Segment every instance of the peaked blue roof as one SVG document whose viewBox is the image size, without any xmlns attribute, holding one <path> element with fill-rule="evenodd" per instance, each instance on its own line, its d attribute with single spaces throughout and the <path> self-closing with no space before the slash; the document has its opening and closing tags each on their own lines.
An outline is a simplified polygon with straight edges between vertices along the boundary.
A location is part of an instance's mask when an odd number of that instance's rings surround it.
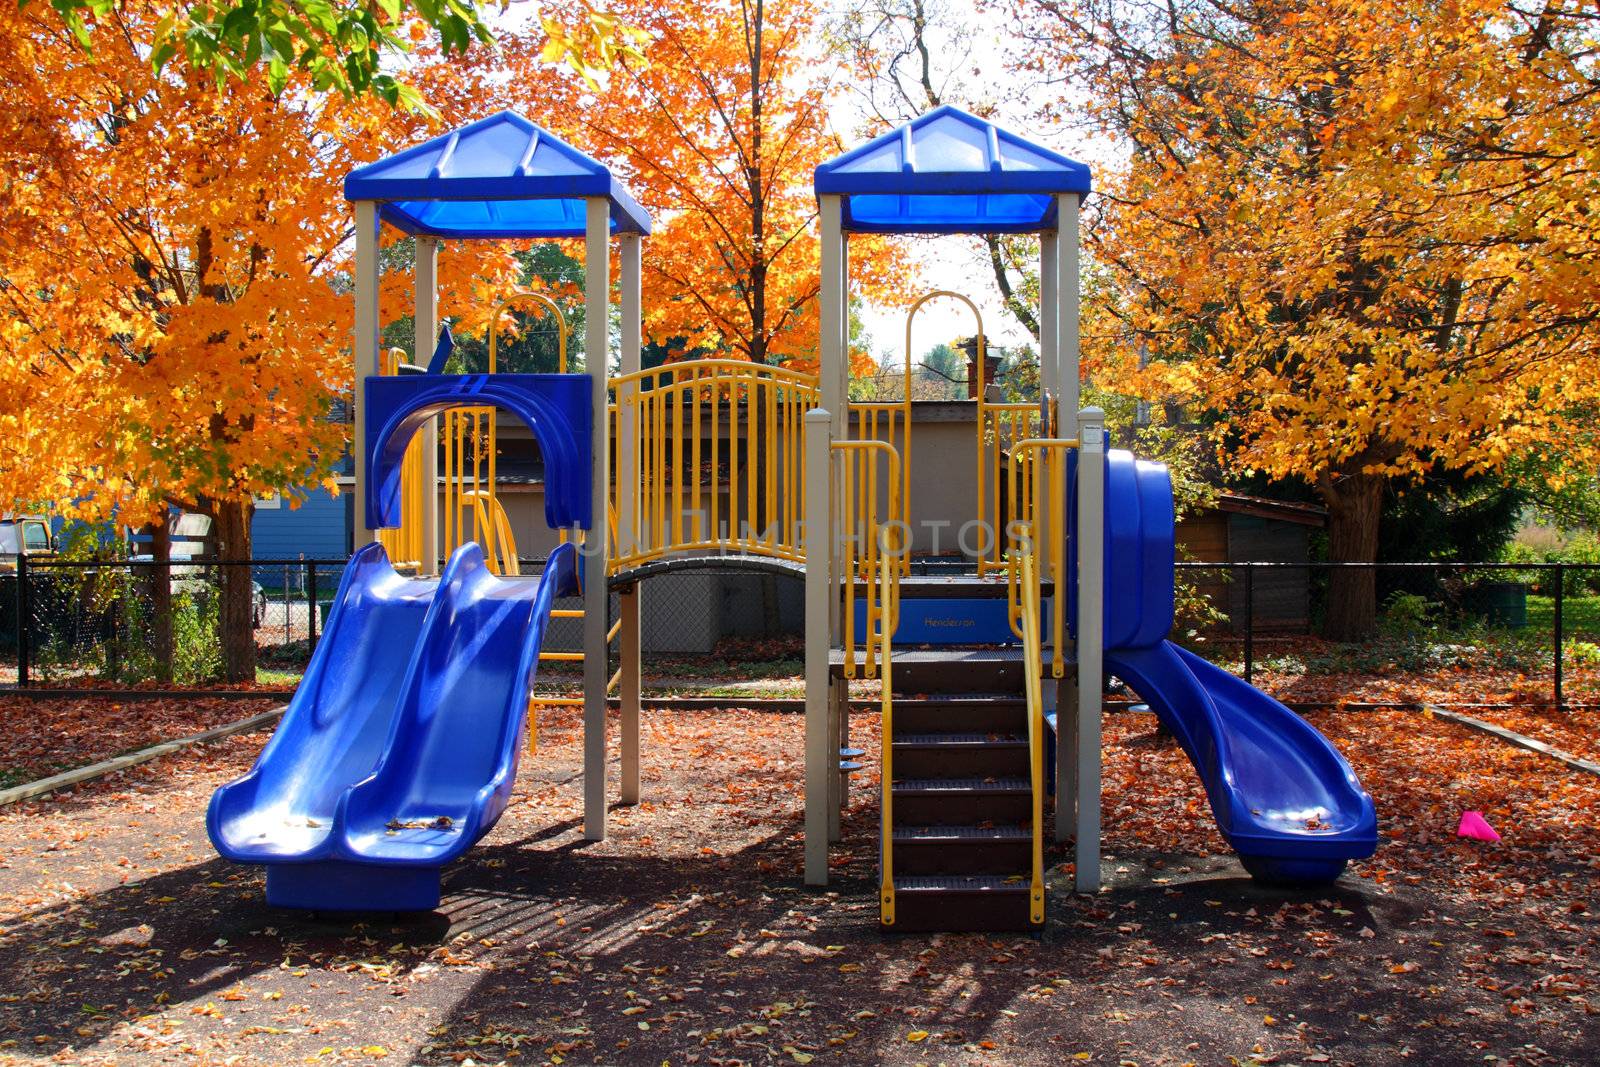
<svg viewBox="0 0 1600 1067">
<path fill-rule="evenodd" d="M 1090 168 L 954 107 L 943 106 L 815 168 L 814 192 L 844 197 L 844 230 L 852 232 L 887 233 L 1011 233 L 1055 229 L 1056 194 L 1090 192 Z"/>
<path fill-rule="evenodd" d="M 378 200 L 381 218 L 409 234 L 453 238 L 534 238 L 584 236 L 586 197 L 605 197 L 610 202 L 611 232 L 651 233 L 651 218 L 602 164 L 513 111 L 503 111 L 351 172 L 343 183 L 346 200 Z"/>
</svg>

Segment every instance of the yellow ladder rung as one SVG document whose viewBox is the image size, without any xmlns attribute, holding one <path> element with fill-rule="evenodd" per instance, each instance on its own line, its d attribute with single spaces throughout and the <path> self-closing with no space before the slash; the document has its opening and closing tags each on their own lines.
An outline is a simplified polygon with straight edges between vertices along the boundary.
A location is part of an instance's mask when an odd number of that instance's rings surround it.
<svg viewBox="0 0 1600 1067">
<path fill-rule="evenodd" d="M 532 697 L 530 701 L 530 709 L 537 706 L 581 706 L 585 703 L 582 697 Z"/>
<path fill-rule="evenodd" d="M 608 631 L 606 639 L 607 644 L 614 640 L 620 631 L 622 620 L 619 618 Z"/>
<path fill-rule="evenodd" d="M 550 613 L 550 617 L 564 619 L 581 619 L 585 614 L 583 609 L 553 609 Z"/>
<path fill-rule="evenodd" d="M 585 659 L 585 654 L 580 652 L 542 652 L 538 655 L 541 661 L 580 662 Z"/>
<path fill-rule="evenodd" d="M 618 687 L 622 676 L 622 670 L 619 668 L 615 674 L 610 679 L 607 684 L 606 690 L 609 694 Z"/>
</svg>

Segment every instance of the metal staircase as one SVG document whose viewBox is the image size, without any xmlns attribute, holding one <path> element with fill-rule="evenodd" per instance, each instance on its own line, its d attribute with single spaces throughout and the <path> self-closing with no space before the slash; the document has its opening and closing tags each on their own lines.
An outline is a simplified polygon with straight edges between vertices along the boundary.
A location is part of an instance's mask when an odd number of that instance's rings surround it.
<svg viewBox="0 0 1600 1067">
<path fill-rule="evenodd" d="M 880 921 L 885 929 L 920 931 L 945 930 L 1022 931 L 1041 928 L 1044 916 L 1041 872 L 1043 763 L 1038 737 L 1030 739 L 1027 648 L 997 643 L 1012 637 L 1005 623 L 1006 584 L 971 576 L 902 579 L 900 589 L 901 630 L 921 634 L 946 633 L 993 639 L 994 644 L 895 645 L 888 681 L 893 697 L 884 731 Z M 1037 655 L 1031 663 L 1037 680 Z"/>
</svg>

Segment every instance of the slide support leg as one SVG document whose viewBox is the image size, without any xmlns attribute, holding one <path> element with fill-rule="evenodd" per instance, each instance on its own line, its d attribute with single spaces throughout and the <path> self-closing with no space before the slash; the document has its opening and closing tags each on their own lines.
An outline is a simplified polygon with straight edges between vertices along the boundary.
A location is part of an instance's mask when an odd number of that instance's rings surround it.
<svg viewBox="0 0 1600 1067">
<path fill-rule="evenodd" d="M 619 683 L 621 778 L 620 797 L 623 804 L 638 804 L 641 798 L 641 744 L 640 740 L 642 691 L 640 636 L 640 613 L 641 583 L 635 583 L 619 595 L 620 630 L 618 634 L 621 676 Z"/>
</svg>

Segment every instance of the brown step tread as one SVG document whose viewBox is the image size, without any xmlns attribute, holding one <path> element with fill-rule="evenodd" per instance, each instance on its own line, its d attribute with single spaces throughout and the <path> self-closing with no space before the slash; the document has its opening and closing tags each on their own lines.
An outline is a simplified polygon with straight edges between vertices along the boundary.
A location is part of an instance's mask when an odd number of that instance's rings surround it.
<svg viewBox="0 0 1600 1067">
<path fill-rule="evenodd" d="M 930 748 L 1007 747 L 1026 747 L 1028 743 L 1026 738 L 1016 734 L 1004 732 L 921 732 L 906 734 L 896 734 L 892 744 L 897 750 L 903 747 Z"/>
<path fill-rule="evenodd" d="M 894 880 L 895 893 L 922 894 L 1019 894 L 1026 897 L 1030 891 L 1030 880 L 1025 876 L 1007 876 L 991 874 L 971 874 L 967 875 L 921 875 L 897 876 Z"/>
<path fill-rule="evenodd" d="M 1032 834 L 1028 827 L 1006 824 L 993 826 L 902 826 L 894 828 L 893 837 L 894 842 L 937 843 L 966 843 L 1022 840 L 1031 842 Z"/>
<path fill-rule="evenodd" d="M 897 780 L 893 785 L 894 794 L 977 794 L 992 793 L 1009 794 L 1022 793 L 1031 795 L 1032 787 L 1029 779 L 1009 777 L 987 778 L 928 778 Z"/>
</svg>

